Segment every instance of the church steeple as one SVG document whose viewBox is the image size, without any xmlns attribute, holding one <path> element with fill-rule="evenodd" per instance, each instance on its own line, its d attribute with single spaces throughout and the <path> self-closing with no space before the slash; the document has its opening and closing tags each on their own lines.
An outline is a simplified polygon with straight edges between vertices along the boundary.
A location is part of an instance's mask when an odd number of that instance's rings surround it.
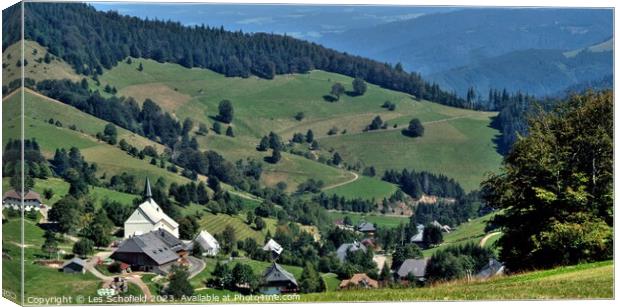
<svg viewBox="0 0 620 307">
<path fill-rule="evenodd" d="M 145 187 L 144 192 L 144 196 L 146 201 L 151 200 L 152 200 L 152 194 L 151 190 L 150 181 L 148 177 L 146 177 Z"/>
</svg>

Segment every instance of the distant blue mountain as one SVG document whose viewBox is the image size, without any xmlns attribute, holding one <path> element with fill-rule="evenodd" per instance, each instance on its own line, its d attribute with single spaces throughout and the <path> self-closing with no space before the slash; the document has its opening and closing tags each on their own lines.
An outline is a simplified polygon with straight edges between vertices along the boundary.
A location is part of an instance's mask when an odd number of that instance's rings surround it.
<svg viewBox="0 0 620 307">
<path fill-rule="evenodd" d="M 338 33 L 357 28 L 373 26 L 390 22 L 414 18 L 424 14 L 451 11 L 455 8 L 442 7 L 388 6 L 298 5 L 269 5 L 227 4 L 223 5 L 215 4 L 178 4 L 100 3 L 91 3 L 96 9 L 104 11 L 113 10 L 123 14 L 146 18 L 178 21 L 185 25 L 198 25 L 203 24 L 217 27 L 222 26 L 228 30 L 242 30 L 246 32 L 260 32 L 284 34 L 308 40 L 315 41 L 327 34 Z"/>
<path fill-rule="evenodd" d="M 352 53 L 394 63 L 401 62 L 405 68 L 427 74 L 462 66 L 484 58 L 496 56 L 517 50 L 538 49 L 549 49 L 570 50 L 585 47 L 609 39 L 613 33 L 613 14 L 612 10 L 592 9 L 469 9 L 439 14 L 430 14 L 414 19 L 383 24 L 361 29 L 356 29 L 323 37 L 319 41 L 327 46 Z"/>
</svg>

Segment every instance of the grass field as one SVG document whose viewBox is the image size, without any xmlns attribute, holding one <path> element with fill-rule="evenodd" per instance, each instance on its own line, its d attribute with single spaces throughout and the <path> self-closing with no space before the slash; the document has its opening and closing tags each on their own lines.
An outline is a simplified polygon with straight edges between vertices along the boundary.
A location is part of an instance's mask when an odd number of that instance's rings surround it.
<svg viewBox="0 0 620 307">
<path fill-rule="evenodd" d="M 409 217 L 401 216 L 388 215 L 372 214 L 364 214 L 352 212 L 330 211 L 329 215 L 332 221 L 340 220 L 344 219 L 345 216 L 349 216 L 354 224 L 356 225 L 363 220 L 377 225 L 381 227 L 396 227 L 401 224 L 407 224 L 409 221 Z"/>
<path fill-rule="evenodd" d="M 54 296 L 95 295 L 100 283 L 99 279 L 89 273 L 83 274 L 64 274 L 56 269 L 34 264 L 32 260 L 42 258 L 41 246 L 44 241 L 43 237 L 44 231 L 32 221 L 25 219 L 24 224 L 24 255 L 25 259 L 24 266 L 24 288 L 26 297 L 40 297 L 44 298 Z M 19 219 L 11 219 L 3 223 L 2 228 L 3 250 L 9 257 L 3 256 L 3 288 L 19 294 L 20 262 L 20 224 Z M 70 253 L 70 244 L 61 243 L 58 247 Z"/>
<path fill-rule="evenodd" d="M 431 256 L 436 250 L 444 248 L 451 245 L 472 242 L 478 244 L 485 235 L 485 229 L 487 221 L 491 219 L 496 213 L 491 213 L 462 224 L 450 233 L 444 234 L 444 241 L 440 246 L 429 249 L 423 251 L 424 256 Z"/>
<path fill-rule="evenodd" d="M 472 111 L 448 107 L 425 101 L 417 101 L 407 94 L 388 90 L 369 84 L 367 92 L 363 96 L 351 97 L 344 94 L 338 102 L 328 103 L 323 98 L 335 81 L 341 82 L 350 90 L 352 78 L 322 71 L 313 71 L 307 74 L 282 75 L 270 80 L 255 78 L 229 78 L 205 69 L 188 69 L 179 65 L 134 58 L 131 65 L 123 61 L 102 75 L 100 89 L 108 84 L 115 86 L 122 95 L 131 96 L 140 101 L 150 97 L 181 119 L 188 117 L 211 126 L 217 113 L 217 104 L 224 99 L 231 100 L 236 111 L 232 125 L 237 136 L 233 138 L 212 134 L 200 138 L 201 146 L 219 151 L 232 160 L 248 157 L 262 158 L 267 154 L 255 152 L 254 148 L 262 136 L 273 130 L 288 139 L 295 133 L 312 129 L 324 150 L 334 148 L 345 157 L 345 162 L 352 164 L 359 162 L 366 166 L 374 165 L 380 172 L 392 168 L 407 168 L 445 174 L 460 181 L 466 190 L 476 189 L 485 172 L 497 170 L 501 157 L 496 153 L 492 139 L 498 132 L 488 127 L 493 113 Z M 310 161 L 303 163 L 285 155 L 285 162 L 267 167 L 264 183 L 272 184 L 287 180 L 290 189 L 309 178 L 322 179 L 328 185 L 349 180 L 341 171 Z M 418 139 L 411 139 L 401 135 L 400 130 L 415 116 L 426 124 L 426 135 Z M 334 191 L 346 195 L 356 195 L 363 191 L 370 197 L 382 195 L 381 190 L 386 191 L 388 187 L 380 187 L 367 191 L 368 181 L 349 186 L 343 186 Z M 398 123 L 399 129 L 368 133 L 360 133 L 377 114 L 391 126 Z M 326 132 L 334 126 L 347 133 L 327 138 Z M 394 112 L 380 107 L 387 99 L 398 106 Z M 297 112 L 304 112 L 305 118 L 300 121 L 293 118 Z M 136 69 L 140 62 L 144 65 L 143 72 Z"/>
<path fill-rule="evenodd" d="M 204 281 L 209 278 L 210 278 L 213 271 L 218 260 L 211 258 L 205 260 L 206 264 L 206 268 L 199 274 L 189 281 L 195 288 L 204 287 Z M 272 263 L 248 259 L 235 259 L 228 262 L 230 268 L 234 267 L 238 263 L 248 264 L 252 269 L 255 275 L 261 275 Z M 323 279 L 325 280 L 328 292 L 336 290 L 340 283 L 335 274 L 331 273 L 322 274 Z M 288 265 L 281 265 L 285 270 L 294 275 L 299 283 L 303 269 L 300 267 Z"/>
<path fill-rule="evenodd" d="M 330 189 L 323 189 L 328 194 L 336 194 L 351 199 L 355 198 L 374 199 L 379 201 L 390 196 L 395 193 L 398 188 L 396 185 L 383 181 L 378 178 L 364 176 L 360 176 L 357 180 L 347 184 Z"/>
<path fill-rule="evenodd" d="M 232 226 L 235 230 L 237 240 L 242 240 L 249 237 L 254 238 L 259 244 L 263 243 L 266 234 L 268 230 L 275 234 L 276 221 L 274 219 L 266 218 L 264 220 L 267 226 L 264 230 L 258 231 L 246 223 L 244 215 L 238 215 L 234 216 L 223 214 L 219 214 L 215 215 L 209 212 L 205 212 L 199 222 L 201 229 L 206 229 L 209 233 L 214 234 L 220 233 L 224 230 L 226 226 Z"/>
<path fill-rule="evenodd" d="M 42 61 L 39 64 L 37 60 L 42 60 L 48 50 L 36 42 L 27 40 L 24 43 L 24 58 L 28 64 L 25 67 L 25 77 L 38 81 L 49 79 L 69 79 L 73 81 L 78 81 L 82 78 L 74 71 L 72 67 L 65 62 L 59 59 L 54 59 L 48 63 Z M 8 66 L 3 68 L 3 73 L 2 84 L 6 85 L 13 80 L 21 78 L 21 67 L 17 67 L 17 62 L 21 57 L 21 40 L 7 47 L 2 54 L 3 60 Z"/>
<path fill-rule="evenodd" d="M 43 198 L 44 204 L 52 205 L 68 193 L 69 187 L 68 183 L 58 178 L 50 178 L 46 179 L 35 179 L 35 185 L 33 190 L 43 195 L 43 191 L 49 187 L 54 193 L 53 197 L 48 200 Z M 96 200 L 96 204 L 100 204 L 106 198 L 112 201 L 116 201 L 125 204 L 131 204 L 134 198 L 138 198 L 141 196 L 116 191 L 100 187 L 92 187 L 91 185 L 89 194 Z M 9 189 L 9 178 L 3 178 L 2 183 L 2 188 L 4 192 Z"/>
<path fill-rule="evenodd" d="M 371 301 L 375 302 L 384 301 L 467 300 L 516 300 L 539 299 L 613 299 L 613 287 L 614 281 L 613 270 L 614 266 L 612 261 L 579 265 L 496 278 L 487 281 L 459 282 L 440 284 L 430 287 L 407 289 L 349 290 L 315 294 L 302 295 L 301 300 L 307 302 L 313 302 L 317 301 L 328 302 L 348 301 L 357 302 Z"/>
<path fill-rule="evenodd" d="M 190 181 L 186 178 L 150 164 L 148 159 L 142 160 L 130 156 L 119 148 L 97 140 L 93 135 L 102 130 L 107 122 L 98 119 L 71 107 L 31 92 L 27 90 L 25 94 L 26 101 L 25 134 L 28 139 L 35 138 L 40 145 L 42 153 L 48 158 L 52 158 L 56 148 L 78 147 L 88 162 L 98 164 L 98 175 L 106 174 L 108 178 L 113 175 L 128 172 L 136 176 L 139 182 L 143 182 L 148 175 L 153 181 L 162 176 L 168 182 L 175 182 L 184 183 Z M 3 145 L 7 142 L 9 138 L 19 135 L 19 92 L 3 100 Z M 162 146 L 119 127 L 119 138 L 125 138 L 135 146 L 141 148 L 147 145 L 153 145 L 161 150 Z M 64 119 L 62 128 L 46 122 L 51 116 L 57 116 Z M 77 130 L 72 130 L 67 127 L 73 124 L 77 126 Z"/>
</svg>

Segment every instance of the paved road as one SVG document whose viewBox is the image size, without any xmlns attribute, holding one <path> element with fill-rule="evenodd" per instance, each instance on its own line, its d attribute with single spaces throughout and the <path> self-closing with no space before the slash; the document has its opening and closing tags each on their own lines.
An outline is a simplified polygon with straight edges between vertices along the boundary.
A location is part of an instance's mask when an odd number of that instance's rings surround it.
<svg viewBox="0 0 620 307">
<path fill-rule="evenodd" d="M 206 263 L 202 260 L 192 256 L 189 256 L 188 259 L 191 265 L 190 264 L 189 271 L 189 279 L 193 278 L 194 277 L 204 270 L 206 266 Z"/>
</svg>

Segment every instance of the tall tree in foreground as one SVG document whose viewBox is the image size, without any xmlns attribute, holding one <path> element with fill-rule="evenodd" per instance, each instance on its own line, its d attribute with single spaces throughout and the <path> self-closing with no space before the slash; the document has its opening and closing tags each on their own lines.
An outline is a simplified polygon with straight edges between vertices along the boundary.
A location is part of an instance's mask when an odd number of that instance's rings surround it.
<svg viewBox="0 0 620 307">
<path fill-rule="evenodd" d="M 518 139 L 504 161 L 501 174 L 491 175 L 482 185 L 484 198 L 491 205 L 503 211 L 492 221 L 503 229 L 504 235 L 500 238 L 501 258 L 513 270 L 571 264 L 586 261 L 594 261 L 612 258 L 613 240 L 613 95 L 611 90 L 599 93 L 588 93 L 582 96 L 574 96 L 551 112 L 542 112 L 530 121 L 529 136 Z"/>
<path fill-rule="evenodd" d="M 166 293 L 172 296 L 177 300 L 183 296 L 190 296 L 195 292 L 188 279 L 189 275 L 187 269 L 177 265 L 173 265 L 171 271 L 169 279 L 170 281 Z"/>
</svg>

